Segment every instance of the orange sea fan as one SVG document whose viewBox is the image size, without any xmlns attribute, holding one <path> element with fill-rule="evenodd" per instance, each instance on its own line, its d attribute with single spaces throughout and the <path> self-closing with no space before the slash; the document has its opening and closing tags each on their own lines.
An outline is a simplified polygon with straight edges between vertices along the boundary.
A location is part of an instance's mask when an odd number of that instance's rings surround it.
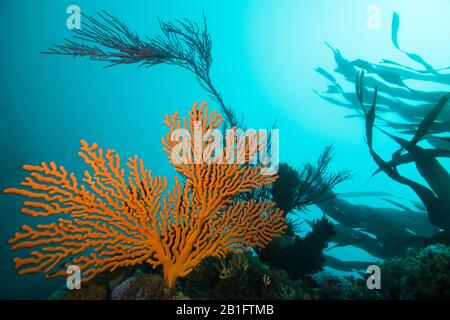
<svg viewBox="0 0 450 320">
<path fill-rule="evenodd" d="M 36 217 L 59 216 L 55 222 L 31 227 L 26 225 L 9 241 L 13 250 L 30 249 L 29 257 L 15 258 L 14 263 L 20 274 L 44 272 L 48 278 L 66 276 L 66 270 L 61 269 L 61 265 L 75 264 L 82 270 L 82 281 L 88 281 L 101 272 L 127 266 L 149 263 L 155 267 L 162 266 L 167 284 L 171 288 L 178 277 L 184 277 L 207 256 L 223 257 L 229 252 L 242 252 L 251 247 L 266 246 L 272 238 L 281 234 L 285 228 L 285 219 L 281 211 L 270 201 L 237 201 L 236 196 L 273 182 L 276 177 L 261 175 L 260 170 L 257 166 L 237 164 L 194 164 L 190 163 L 174 164 L 176 170 L 186 178 L 181 182 L 176 176 L 173 188 L 167 191 L 167 182 L 165 178 L 152 176 L 136 156 L 128 159 L 126 170 L 121 167 L 121 160 L 114 150 L 104 150 L 93 144 L 82 141 L 80 155 L 91 168 L 85 172 L 81 183 L 63 167 L 59 167 L 53 162 L 35 166 L 27 165 L 23 168 L 31 173 L 21 184 L 23 188 L 6 188 L 5 193 L 22 195 L 29 198 L 24 204 L 23 213 Z M 217 113 L 209 111 L 204 105 L 194 104 L 188 119 L 180 120 L 177 114 L 165 119 L 170 131 L 163 143 L 169 155 L 176 145 L 169 137 L 176 128 L 186 127 L 192 134 L 194 121 L 202 120 L 202 131 L 220 126 L 221 118 Z"/>
</svg>

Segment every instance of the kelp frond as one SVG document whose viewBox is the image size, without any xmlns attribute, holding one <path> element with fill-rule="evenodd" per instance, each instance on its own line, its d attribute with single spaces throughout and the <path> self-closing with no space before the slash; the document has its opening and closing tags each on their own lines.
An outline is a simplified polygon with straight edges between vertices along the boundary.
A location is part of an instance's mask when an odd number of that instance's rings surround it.
<svg viewBox="0 0 450 320">
<path fill-rule="evenodd" d="M 392 154 L 392 161 L 385 161 L 375 150 L 373 140 L 373 132 L 376 115 L 377 99 L 377 90 L 375 90 L 375 95 L 371 107 L 365 113 L 366 141 L 370 154 L 380 170 L 384 172 L 393 180 L 399 183 L 410 187 L 422 201 L 427 211 L 431 223 L 436 226 L 445 230 L 450 229 L 450 202 L 448 198 L 450 190 L 450 175 L 446 169 L 433 157 L 428 153 L 424 153 L 422 148 L 416 145 L 423 138 L 431 125 L 447 102 L 448 96 L 446 95 L 440 99 L 436 106 L 427 114 L 422 122 L 418 127 L 422 129 L 416 133 L 410 142 L 390 134 L 388 135 L 401 145 L 401 148 Z M 399 172 L 395 160 L 400 158 L 405 149 L 415 163 L 419 173 L 427 182 L 432 189 L 404 176 Z M 363 107 L 364 103 L 361 99 L 360 103 Z M 358 77 L 364 76 L 358 73 Z"/>
<path fill-rule="evenodd" d="M 321 98 L 335 105 L 358 112 L 347 117 L 359 117 L 363 115 L 360 109 L 360 103 L 367 96 L 376 96 L 373 88 L 378 87 L 377 111 L 379 124 L 387 128 L 391 128 L 402 134 L 408 134 L 412 135 L 419 131 L 418 123 L 422 122 L 429 113 L 435 106 L 436 100 L 445 95 L 450 85 L 450 67 L 438 69 L 434 67 L 418 54 L 408 52 L 402 49 L 398 42 L 398 34 L 400 23 L 400 16 L 394 12 L 392 24 L 391 40 L 395 48 L 404 54 L 414 63 L 419 64 L 421 68 L 410 67 L 388 59 L 382 59 L 380 63 L 374 63 L 361 59 L 349 60 L 344 57 L 340 51 L 327 44 L 333 52 L 336 67 L 335 71 L 343 77 L 347 83 L 359 85 L 360 76 L 358 77 L 359 70 L 363 70 L 365 74 L 364 78 L 367 86 L 355 92 L 346 90 L 346 86 L 337 80 L 337 76 L 320 67 L 314 69 L 330 83 L 325 92 L 316 92 Z M 450 110 L 445 110 L 430 124 L 426 138 L 432 144 L 438 146 L 443 145 L 450 150 L 450 145 L 444 141 L 439 139 L 439 134 L 450 132 Z M 396 115 L 402 119 L 393 121 L 384 115 Z M 433 90 L 422 90 L 421 83 L 428 88 L 432 84 Z"/>
</svg>

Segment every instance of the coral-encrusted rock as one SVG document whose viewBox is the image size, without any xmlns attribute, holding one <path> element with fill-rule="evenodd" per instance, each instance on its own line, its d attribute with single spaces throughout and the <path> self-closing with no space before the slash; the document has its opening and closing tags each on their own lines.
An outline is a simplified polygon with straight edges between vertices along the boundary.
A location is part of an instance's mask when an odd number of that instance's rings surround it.
<svg viewBox="0 0 450 320">
<path fill-rule="evenodd" d="M 427 247 L 421 251 L 410 249 L 405 257 L 387 259 L 382 266 L 382 289 L 385 293 L 388 299 L 450 299 L 450 247 L 440 244 Z"/>
<path fill-rule="evenodd" d="M 167 300 L 178 299 L 176 300 L 187 299 L 180 293 L 168 288 L 164 279 L 160 275 L 154 274 L 139 274 L 124 281 L 113 290 L 111 296 L 111 300 Z"/>
<path fill-rule="evenodd" d="M 66 290 L 62 296 L 57 299 L 61 300 L 109 300 L 109 292 L 107 286 L 103 285 L 104 284 L 94 282 L 94 283 L 84 286 L 79 290 Z"/>
<path fill-rule="evenodd" d="M 65 286 L 52 295 L 49 299 L 52 300 L 109 300 L 112 289 L 118 286 L 123 281 L 136 273 L 135 268 L 120 268 L 112 272 L 107 271 L 100 274 L 90 281 L 86 283 L 82 283 L 80 290 L 68 290 Z"/>
</svg>

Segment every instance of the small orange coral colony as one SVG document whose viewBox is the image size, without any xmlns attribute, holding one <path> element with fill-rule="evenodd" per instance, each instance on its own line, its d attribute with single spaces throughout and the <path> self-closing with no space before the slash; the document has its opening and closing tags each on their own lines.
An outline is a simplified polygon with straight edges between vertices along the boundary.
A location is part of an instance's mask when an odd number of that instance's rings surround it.
<svg viewBox="0 0 450 320">
<path fill-rule="evenodd" d="M 277 177 L 261 175 L 260 170 L 257 166 L 237 164 L 173 164 L 176 170 L 186 178 L 181 182 L 176 176 L 174 186 L 166 193 L 167 183 L 166 178 L 152 176 L 151 172 L 145 169 L 143 161 L 134 156 L 127 161 L 128 170 L 122 169 L 120 156 L 113 150 L 104 151 L 95 143 L 91 145 L 82 140 L 79 156 L 90 166 L 90 170 L 86 170 L 81 184 L 74 174 L 52 162 L 34 166 L 26 164 L 23 168 L 31 173 L 21 184 L 23 188 L 10 188 L 4 192 L 29 197 L 24 203 L 23 213 L 36 217 L 59 216 L 54 222 L 33 227 L 26 225 L 9 241 L 13 250 L 29 249 L 29 256 L 25 258 L 15 258 L 14 263 L 20 274 L 44 272 L 48 278 L 66 276 L 66 270 L 60 267 L 72 264 L 78 265 L 82 272 L 82 281 L 88 281 L 101 272 L 127 266 L 149 263 L 155 267 L 162 266 L 167 284 L 171 288 L 178 277 L 184 277 L 207 256 L 222 257 L 229 252 L 239 253 L 253 247 L 267 245 L 272 238 L 281 234 L 285 228 L 285 220 L 281 211 L 270 201 L 243 200 L 237 196 L 273 182 Z M 216 112 L 209 112 L 205 103 L 199 106 L 195 103 L 187 119 L 180 120 L 178 114 L 166 118 L 165 122 L 171 131 L 162 141 L 169 156 L 176 145 L 170 138 L 173 131 L 182 127 L 192 132 L 194 122 L 202 121 L 202 131 L 219 128 L 222 120 Z M 211 142 L 204 142 L 206 148 Z"/>
</svg>

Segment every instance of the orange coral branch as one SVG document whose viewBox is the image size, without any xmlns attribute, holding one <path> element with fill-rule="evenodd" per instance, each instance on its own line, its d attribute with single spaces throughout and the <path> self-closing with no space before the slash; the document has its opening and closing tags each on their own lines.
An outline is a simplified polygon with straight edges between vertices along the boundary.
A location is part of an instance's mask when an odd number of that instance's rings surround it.
<svg viewBox="0 0 450 320">
<path fill-rule="evenodd" d="M 105 153 L 95 144 L 90 146 L 82 140 L 82 150 L 79 154 L 92 169 L 93 173 L 86 171 L 83 180 L 88 186 L 80 185 L 74 174 L 68 174 L 64 167 L 57 167 L 55 163 L 43 163 L 39 166 L 24 166 L 24 170 L 32 172 L 21 185 L 27 189 L 8 188 L 5 192 L 29 197 L 33 201 L 25 201 L 22 212 L 36 217 L 41 216 L 66 215 L 70 217 L 57 219 L 57 222 L 45 225 L 38 225 L 35 229 L 25 225 L 9 242 L 14 250 L 25 248 L 40 249 L 31 253 L 29 258 L 15 258 L 15 267 L 21 269 L 20 274 L 33 273 L 43 271 L 50 277 L 65 275 L 65 270 L 61 270 L 61 265 L 76 264 L 82 269 L 85 282 L 104 270 L 113 270 L 117 267 L 141 263 L 150 259 L 155 253 L 149 240 L 155 231 L 150 222 L 161 208 L 160 199 L 167 185 L 166 180 L 159 177 L 153 178 L 150 172 L 144 169 L 143 162 L 134 157 L 129 159 L 128 166 L 130 170 L 129 176 L 125 178 L 125 171 L 120 169 L 120 157 L 111 150 Z"/>
<path fill-rule="evenodd" d="M 120 156 L 113 150 L 105 150 L 81 140 L 80 157 L 90 166 L 80 183 L 76 177 L 52 162 L 35 166 L 27 165 L 23 168 L 31 173 L 21 184 L 23 188 L 6 188 L 5 193 L 22 195 L 29 198 L 24 204 L 23 213 L 36 217 L 60 216 L 55 222 L 31 227 L 25 225 L 9 242 L 13 250 L 26 249 L 33 250 L 27 258 L 15 258 L 14 263 L 20 274 L 43 272 L 50 278 L 66 275 L 61 266 L 77 264 L 82 271 L 84 281 L 88 281 L 101 272 L 127 266 L 149 263 L 155 267 L 162 265 L 167 283 L 172 287 L 177 278 L 185 276 L 199 263 L 208 256 L 224 257 L 228 252 L 242 252 L 251 247 L 267 245 L 272 238 L 282 233 L 285 228 L 283 213 L 269 201 L 236 201 L 237 195 L 273 182 L 276 177 L 261 175 L 258 167 L 239 164 L 222 164 L 188 163 L 174 164 L 176 170 L 187 178 L 183 184 L 176 177 L 173 188 L 166 192 L 167 182 L 165 178 L 152 176 L 137 157 L 129 158 L 126 165 L 129 170 L 122 169 Z M 201 122 L 201 132 L 221 127 L 222 119 L 216 112 L 210 112 L 204 103 L 199 107 L 196 103 L 189 114 L 189 119 L 180 119 L 178 113 L 165 119 L 170 131 L 163 143 L 169 155 L 176 144 L 169 138 L 175 129 L 183 127 L 193 134 L 195 123 Z M 196 146 L 192 145 L 191 151 L 187 156 L 193 160 Z M 205 142 L 202 147 L 211 147 L 211 142 Z"/>
</svg>

